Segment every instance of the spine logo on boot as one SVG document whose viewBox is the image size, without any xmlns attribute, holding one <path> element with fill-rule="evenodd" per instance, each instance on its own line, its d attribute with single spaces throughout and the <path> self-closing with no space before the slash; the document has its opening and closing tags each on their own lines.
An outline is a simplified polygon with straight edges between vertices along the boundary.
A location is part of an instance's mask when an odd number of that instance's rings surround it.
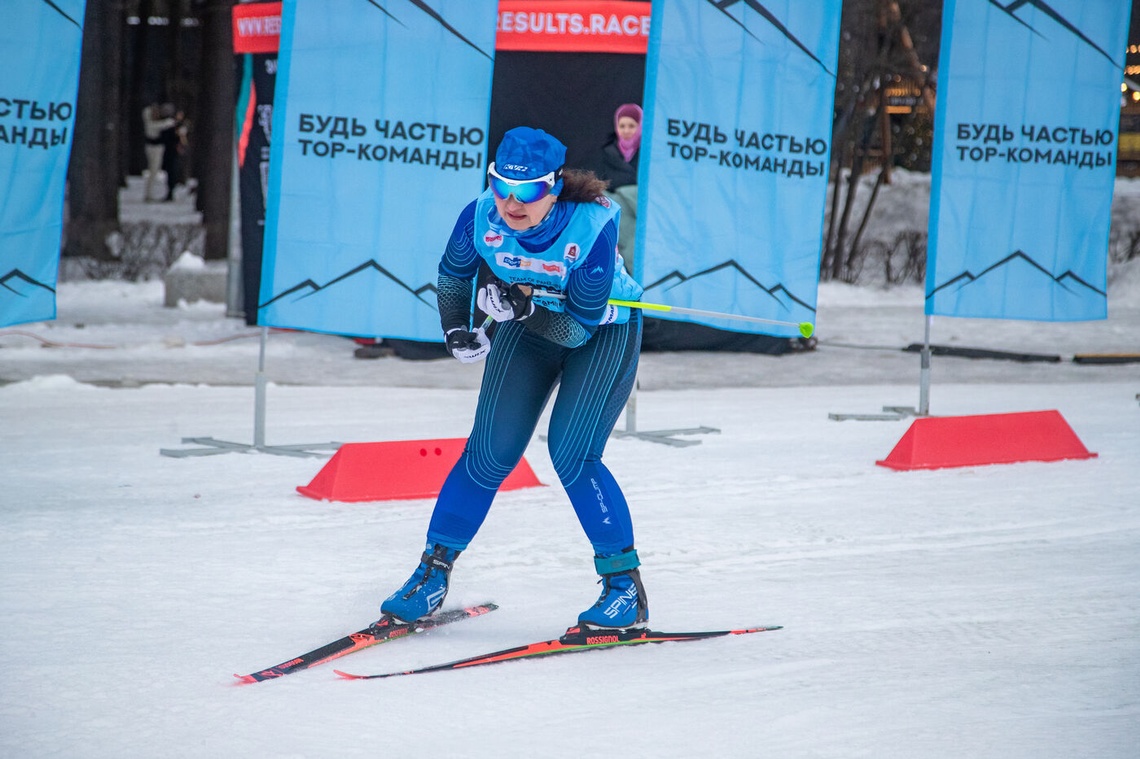
<svg viewBox="0 0 1140 759">
<path fill-rule="evenodd" d="M 631 586 L 612 601 L 604 611 L 605 616 L 611 619 L 615 618 L 624 611 L 624 609 L 636 603 L 637 599 L 637 591 L 636 586 Z"/>
</svg>

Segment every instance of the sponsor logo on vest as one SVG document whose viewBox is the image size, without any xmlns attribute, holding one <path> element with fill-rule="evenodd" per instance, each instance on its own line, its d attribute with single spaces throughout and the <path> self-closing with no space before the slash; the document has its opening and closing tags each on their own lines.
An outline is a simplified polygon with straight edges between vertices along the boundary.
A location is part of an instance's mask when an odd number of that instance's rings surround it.
<svg viewBox="0 0 1140 759">
<path fill-rule="evenodd" d="M 503 242 L 503 234 L 489 230 L 484 234 L 483 243 L 489 247 L 496 248 L 501 246 Z"/>
<path fill-rule="evenodd" d="M 560 278 L 566 273 L 566 267 L 564 263 L 546 261 L 542 259 L 523 256 L 518 256 L 501 253 L 496 256 L 497 263 L 504 268 L 531 271 Z"/>
</svg>

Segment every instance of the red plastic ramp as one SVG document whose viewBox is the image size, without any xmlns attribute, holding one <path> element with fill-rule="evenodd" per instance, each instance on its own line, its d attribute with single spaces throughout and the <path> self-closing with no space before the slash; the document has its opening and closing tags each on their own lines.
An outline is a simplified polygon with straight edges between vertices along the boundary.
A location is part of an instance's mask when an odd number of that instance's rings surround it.
<svg viewBox="0 0 1140 759">
<path fill-rule="evenodd" d="M 303 495 L 320 500 L 351 502 L 432 498 L 438 494 L 449 472 L 462 453 L 466 438 L 343 444 L 308 485 L 295 488 Z M 524 457 L 499 490 L 511 490 L 542 485 Z"/>
<path fill-rule="evenodd" d="M 1090 453 L 1057 410 L 951 417 L 928 417 L 916 419 L 888 456 L 875 464 L 897 470 L 933 469 L 1035 461 L 1050 461 L 1094 458 L 1097 453 Z"/>
</svg>

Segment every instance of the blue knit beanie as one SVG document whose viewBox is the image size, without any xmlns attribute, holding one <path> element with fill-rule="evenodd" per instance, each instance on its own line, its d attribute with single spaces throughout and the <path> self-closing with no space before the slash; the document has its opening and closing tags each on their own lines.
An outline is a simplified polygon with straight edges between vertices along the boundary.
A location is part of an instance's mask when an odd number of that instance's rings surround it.
<svg viewBox="0 0 1140 759">
<path fill-rule="evenodd" d="M 567 149 L 558 139 L 540 129 L 522 126 L 507 131 L 499 145 L 495 157 L 495 169 L 498 174 L 509 179 L 535 179 L 564 167 Z"/>
</svg>

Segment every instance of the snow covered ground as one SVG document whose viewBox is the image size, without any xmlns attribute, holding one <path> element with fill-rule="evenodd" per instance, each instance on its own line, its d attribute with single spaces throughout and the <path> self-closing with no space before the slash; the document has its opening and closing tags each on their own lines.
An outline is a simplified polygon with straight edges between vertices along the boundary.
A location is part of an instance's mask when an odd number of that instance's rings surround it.
<svg viewBox="0 0 1140 759">
<path fill-rule="evenodd" d="M 392 680 L 344 682 L 327 665 L 272 682 L 238 687 L 231 675 L 270 666 L 365 625 L 417 560 L 432 501 L 317 502 L 296 493 L 327 461 L 256 453 L 171 459 L 158 453 L 193 435 L 251 442 L 259 335 L 212 303 L 163 308 L 162 283 L 64 282 L 56 321 L 0 331 L 0 757 L 367 757 L 392 754 L 476 757 L 919 757 L 1132 759 L 1140 737 L 1140 364 L 1089 366 L 1071 362 L 1073 354 L 1140 352 L 1140 270 L 1114 276 L 1108 321 L 1068 324 L 936 319 L 933 343 L 1062 355 L 1059 364 L 934 357 L 931 411 L 938 416 L 1058 409 L 1096 459 L 909 472 L 879 467 L 911 421 L 832 421 L 829 412 L 869 412 L 918 402 L 918 357 L 900 349 L 923 338 L 920 291 L 821 287 L 817 351 L 780 357 L 694 353 L 645 355 L 638 398 L 637 429 L 714 427 L 689 448 L 625 438 L 612 440 L 606 457 L 632 504 L 654 628 L 679 630 L 781 624 L 781 631 L 705 642 L 609 651 Z M 458 561 L 447 606 L 495 600 L 494 614 L 340 659 L 339 666 L 358 673 L 395 671 L 556 636 L 597 596 L 589 550 L 538 437 L 526 457 L 546 487 L 503 493 L 472 548 Z M 268 337 L 267 443 L 279 444 L 463 437 L 470 425 L 480 370 L 450 361 L 358 360 L 343 338 L 276 331 Z"/>
</svg>

